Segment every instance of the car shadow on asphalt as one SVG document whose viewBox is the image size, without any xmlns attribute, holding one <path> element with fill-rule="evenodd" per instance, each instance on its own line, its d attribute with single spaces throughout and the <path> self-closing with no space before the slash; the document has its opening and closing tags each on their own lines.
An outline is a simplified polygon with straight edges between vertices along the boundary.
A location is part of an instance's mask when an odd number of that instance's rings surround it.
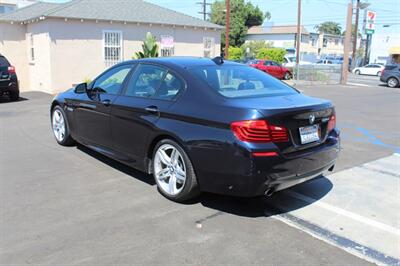
<svg viewBox="0 0 400 266">
<path fill-rule="evenodd" d="M 296 186 L 292 188 L 274 193 L 273 195 L 268 197 L 264 196 L 249 198 L 244 198 L 219 195 L 209 193 L 205 193 L 196 199 L 186 203 L 187 204 L 194 204 L 198 203 L 206 207 L 217 211 L 216 213 L 208 217 L 204 217 L 203 221 L 221 215 L 219 214 L 227 213 L 239 216 L 252 218 L 273 216 L 303 208 L 311 204 L 320 200 L 332 190 L 334 184 L 327 178 L 321 175 L 321 177 Z M 293 197 L 293 192 L 306 197 L 308 201 L 306 201 Z"/>
<path fill-rule="evenodd" d="M 119 162 L 99 153 L 88 148 L 82 145 L 78 144 L 76 147 L 81 151 L 88 155 L 117 170 L 138 180 L 148 184 L 152 186 L 156 185 L 156 184 L 153 177 L 143 172 L 136 170 L 133 168 Z"/>
<path fill-rule="evenodd" d="M 273 195 L 268 197 L 264 196 L 248 198 L 228 196 L 209 193 L 203 193 L 197 198 L 181 203 L 187 205 L 195 205 L 200 204 L 205 207 L 216 211 L 216 212 L 199 220 L 199 223 L 227 213 L 239 216 L 252 218 L 263 217 L 268 217 L 284 213 L 303 208 L 313 203 L 313 201 L 319 201 L 332 190 L 333 184 L 324 176 L 320 177 L 298 185 L 292 188 L 274 193 Z M 151 186 L 155 186 L 156 184 L 152 176 L 123 164 L 88 148 L 82 145 L 77 145 L 77 149 L 111 167 Z M 288 194 L 287 191 L 291 191 L 305 196 L 309 199 L 307 202 L 296 198 Z"/>
<path fill-rule="evenodd" d="M 15 101 L 10 100 L 10 98 L 5 96 L 0 96 L 0 104 L 13 103 L 25 101 L 29 100 L 28 99 L 23 97 L 19 97 L 19 99 Z"/>
</svg>

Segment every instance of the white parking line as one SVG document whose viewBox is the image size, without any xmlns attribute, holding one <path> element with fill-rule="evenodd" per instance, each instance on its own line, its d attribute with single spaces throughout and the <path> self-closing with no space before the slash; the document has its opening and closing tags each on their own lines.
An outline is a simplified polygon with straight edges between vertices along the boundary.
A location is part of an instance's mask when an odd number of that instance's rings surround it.
<svg viewBox="0 0 400 266">
<path fill-rule="evenodd" d="M 325 209 L 335 213 L 341 215 L 345 216 L 354 220 L 376 228 L 396 235 L 400 236 L 400 230 L 393 227 L 377 221 L 368 218 L 340 208 L 328 204 L 321 201 L 317 201 L 314 199 L 302 194 L 296 192 L 291 190 L 287 190 L 283 192 L 290 196 L 314 205 Z"/>
<path fill-rule="evenodd" d="M 370 87 L 372 86 L 360 83 L 357 83 L 347 82 L 347 85 L 356 86 L 366 87 Z"/>
<path fill-rule="evenodd" d="M 390 156 L 330 175 L 328 178 L 324 178 L 284 191 L 273 196 L 272 207 L 279 210 L 275 218 L 360 257 L 379 264 L 392 265 L 400 265 L 400 212 L 397 212 L 400 208 L 400 181 L 398 173 L 400 173 L 400 157 L 397 153 Z"/>
</svg>

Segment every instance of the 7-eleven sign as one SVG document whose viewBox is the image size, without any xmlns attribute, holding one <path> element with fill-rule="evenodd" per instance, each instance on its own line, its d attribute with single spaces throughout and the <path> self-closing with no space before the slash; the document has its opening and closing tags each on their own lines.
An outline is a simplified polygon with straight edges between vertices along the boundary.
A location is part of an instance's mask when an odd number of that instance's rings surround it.
<svg viewBox="0 0 400 266">
<path fill-rule="evenodd" d="M 365 33 L 368 34 L 373 34 L 375 32 L 375 28 L 376 12 L 374 12 L 369 10 L 368 9 L 366 18 Z"/>
</svg>

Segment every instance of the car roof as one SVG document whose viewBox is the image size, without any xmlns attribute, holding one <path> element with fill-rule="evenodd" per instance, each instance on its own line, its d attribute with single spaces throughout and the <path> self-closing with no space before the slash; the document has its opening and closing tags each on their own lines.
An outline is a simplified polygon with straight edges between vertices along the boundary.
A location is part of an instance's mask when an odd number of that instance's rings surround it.
<svg viewBox="0 0 400 266">
<path fill-rule="evenodd" d="M 164 65 L 171 65 L 184 68 L 189 68 L 199 66 L 211 66 L 216 65 L 212 58 L 196 57 L 186 57 L 182 56 L 184 57 L 168 57 L 150 58 L 130 60 L 121 63 L 136 63 L 140 62 L 149 63 L 156 63 Z M 243 64 L 225 60 L 224 61 L 223 65 L 243 65 Z"/>
</svg>

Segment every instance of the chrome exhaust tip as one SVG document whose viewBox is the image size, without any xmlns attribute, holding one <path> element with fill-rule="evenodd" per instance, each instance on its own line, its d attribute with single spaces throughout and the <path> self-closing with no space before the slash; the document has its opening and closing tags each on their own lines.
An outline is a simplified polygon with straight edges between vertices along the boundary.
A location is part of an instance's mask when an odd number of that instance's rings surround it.
<svg viewBox="0 0 400 266">
<path fill-rule="evenodd" d="M 264 193 L 265 196 L 269 197 L 275 192 L 275 188 L 268 188 Z"/>
</svg>

